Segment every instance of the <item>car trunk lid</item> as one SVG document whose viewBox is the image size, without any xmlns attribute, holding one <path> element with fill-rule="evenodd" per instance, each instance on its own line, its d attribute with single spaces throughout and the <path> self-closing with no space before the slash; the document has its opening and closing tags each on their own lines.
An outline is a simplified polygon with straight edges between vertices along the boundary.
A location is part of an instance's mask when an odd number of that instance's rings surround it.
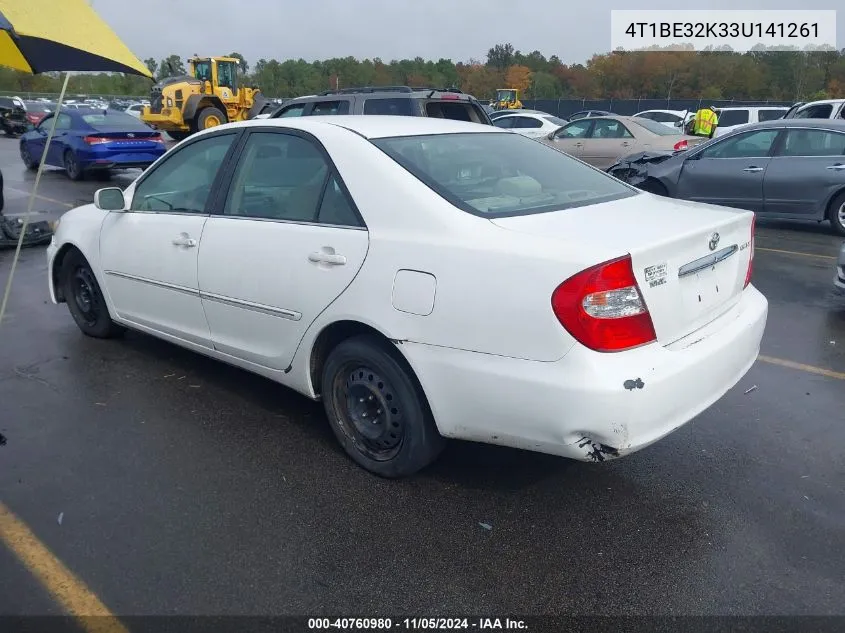
<svg viewBox="0 0 845 633">
<path fill-rule="evenodd" d="M 630 254 L 635 275 L 653 322 L 658 342 L 662 345 L 670 345 L 712 322 L 736 304 L 745 286 L 745 279 L 753 249 L 751 212 L 668 199 L 650 194 L 641 194 L 622 200 L 547 213 L 492 219 L 492 223 L 503 229 L 564 240 L 578 236 L 578 247 L 596 255 L 595 261 L 584 262 L 584 268 L 608 259 Z"/>
</svg>

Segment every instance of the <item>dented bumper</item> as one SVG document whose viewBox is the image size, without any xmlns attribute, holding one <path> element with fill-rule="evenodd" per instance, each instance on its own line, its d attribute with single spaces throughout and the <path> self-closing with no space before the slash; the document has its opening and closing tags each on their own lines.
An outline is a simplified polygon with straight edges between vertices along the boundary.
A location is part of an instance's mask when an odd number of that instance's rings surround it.
<svg viewBox="0 0 845 633">
<path fill-rule="evenodd" d="M 441 433 L 447 437 L 509 446 L 587 461 L 602 461 L 630 454 L 652 444 L 688 422 L 715 403 L 744 376 L 756 360 L 767 318 L 768 302 L 759 291 L 749 285 L 737 305 L 703 329 L 667 348 L 656 344 L 616 354 L 595 353 L 577 344 L 563 359 L 555 362 L 527 361 L 407 342 L 399 346 L 417 373 Z"/>
</svg>

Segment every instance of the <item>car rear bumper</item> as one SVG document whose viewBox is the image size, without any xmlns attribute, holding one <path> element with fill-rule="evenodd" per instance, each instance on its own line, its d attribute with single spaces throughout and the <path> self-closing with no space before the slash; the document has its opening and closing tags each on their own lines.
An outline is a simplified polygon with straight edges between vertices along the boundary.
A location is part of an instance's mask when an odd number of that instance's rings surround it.
<svg viewBox="0 0 845 633">
<path fill-rule="evenodd" d="M 145 151 L 124 152 L 111 154 L 99 154 L 92 153 L 85 157 L 80 161 L 84 170 L 115 169 L 146 168 L 166 152 L 163 150 L 159 152 Z"/>
<path fill-rule="evenodd" d="M 577 344 L 563 359 L 555 362 L 528 361 L 413 343 L 402 343 L 400 347 L 417 373 L 442 434 L 447 437 L 509 446 L 589 461 L 599 461 L 629 454 L 648 446 L 682 426 L 715 403 L 744 376 L 756 360 L 768 315 L 768 300 L 751 285 L 734 308 L 709 325 L 671 350 L 654 344 L 619 354 L 597 354 Z"/>
</svg>

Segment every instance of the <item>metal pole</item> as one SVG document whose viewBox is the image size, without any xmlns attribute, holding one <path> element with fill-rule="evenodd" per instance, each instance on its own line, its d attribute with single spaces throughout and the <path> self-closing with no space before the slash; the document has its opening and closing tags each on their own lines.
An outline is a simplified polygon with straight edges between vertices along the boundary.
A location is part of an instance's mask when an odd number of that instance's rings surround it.
<svg viewBox="0 0 845 633">
<path fill-rule="evenodd" d="M 13 280 L 29 221 L 34 205 L 38 188 L 52 139 L 53 139 L 62 103 L 67 89 L 70 73 L 68 72 L 65 77 L 50 130 L 48 134 L 29 199 L 25 216 L 20 229 L 20 234 L 13 259 L 11 268 L 0 307 L 0 327 L 3 320 L 11 290 Z"/>
</svg>

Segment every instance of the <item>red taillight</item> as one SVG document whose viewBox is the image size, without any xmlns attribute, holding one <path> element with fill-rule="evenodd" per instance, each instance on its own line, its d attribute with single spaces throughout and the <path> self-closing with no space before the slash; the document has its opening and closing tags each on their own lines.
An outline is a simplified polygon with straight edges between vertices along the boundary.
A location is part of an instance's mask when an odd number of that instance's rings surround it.
<svg viewBox="0 0 845 633">
<path fill-rule="evenodd" d="M 753 265 L 755 245 L 756 214 L 752 216 L 751 226 L 750 249 L 749 260 L 744 284 L 744 288 L 747 288 L 750 283 L 753 271 Z"/>
<path fill-rule="evenodd" d="M 618 352 L 656 341 L 656 336 L 652 320 L 633 273 L 631 257 L 628 255 L 587 269 L 573 276 L 557 287 L 552 296 L 552 308 L 559 321 L 574 338 L 590 349 L 601 352 Z"/>
<path fill-rule="evenodd" d="M 40 116 L 36 114 L 31 113 L 27 113 L 26 117 L 30 123 L 35 124 L 37 124 L 41 119 L 43 115 Z"/>
<path fill-rule="evenodd" d="M 689 146 L 688 141 L 685 139 L 676 143 L 673 147 L 675 151 L 687 150 Z"/>
<path fill-rule="evenodd" d="M 85 143 L 91 145 L 107 143 L 114 140 L 108 137 L 94 136 L 87 136 L 83 138 Z"/>
</svg>

